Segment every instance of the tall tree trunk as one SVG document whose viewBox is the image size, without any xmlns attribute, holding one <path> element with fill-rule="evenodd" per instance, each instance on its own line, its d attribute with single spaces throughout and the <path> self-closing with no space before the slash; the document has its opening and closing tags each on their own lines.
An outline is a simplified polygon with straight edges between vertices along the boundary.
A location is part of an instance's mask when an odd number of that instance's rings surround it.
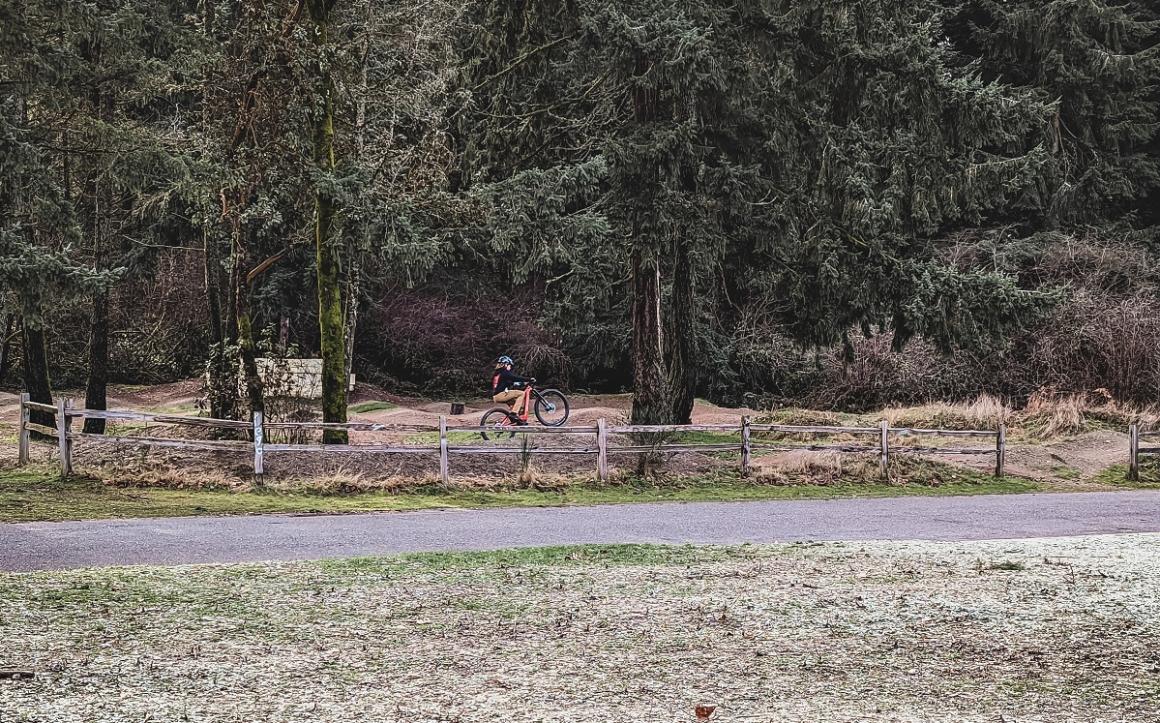
<svg viewBox="0 0 1160 723">
<path fill-rule="evenodd" d="M 234 261 L 235 265 L 231 275 L 234 281 L 232 315 L 232 327 L 236 328 L 237 342 L 250 412 L 264 412 L 264 398 L 261 379 L 256 365 L 256 345 L 253 334 L 250 309 L 252 288 L 246 269 L 249 261 L 248 249 L 252 247 L 252 239 L 247 239 L 247 243 L 242 242 L 243 234 L 250 234 L 254 231 L 243 228 L 240 223 L 235 233 Z"/>
<path fill-rule="evenodd" d="M 108 316 L 109 294 L 107 290 L 102 290 L 94 294 L 90 331 L 89 358 L 89 372 L 86 388 L 85 405 L 87 409 L 103 410 L 107 408 L 108 358 L 108 339 L 109 329 Z M 103 434 L 105 430 L 105 419 L 85 417 L 83 432 L 93 434 Z"/>
<path fill-rule="evenodd" d="M 667 422 L 671 411 L 667 399 L 663 349 L 663 329 L 661 319 L 661 287 L 659 257 L 655 236 L 656 230 L 642 223 L 646 209 L 634 208 L 630 211 L 632 218 L 631 288 L 632 294 L 632 358 L 634 377 L 634 393 L 631 418 L 633 424 L 662 424 Z M 658 95 L 655 88 L 642 84 L 632 91 L 632 102 L 635 124 L 644 126 L 656 120 Z M 637 58 L 635 71 L 638 76 L 647 75 L 652 63 L 643 55 Z M 639 205 L 651 203 L 647 193 L 640 198 L 630 199 L 627 203 Z M 647 464 L 642 455 L 641 468 Z"/>
<path fill-rule="evenodd" d="M 316 192 L 315 232 L 321 356 L 322 360 L 322 402 L 324 423 L 342 423 L 347 421 L 347 403 L 346 350 L 341 275 L 341 240 L 335 238 L 337 209 L 335 201 L 326 190 L 319 188 Z M 335 167 L 333 83 L 325 62 L 320 62 L 316 72 L 321 97 L 314 113 L 314 162 L 320 170 L 332 173 Z M 306 0 L 309 16 L 314 25 L 316 46 L 320 61 L 327 50 L 330 16 L 336 0 Z M 324 430 L 323 442 L 327 444 L 344 444 L 349 440 L 346 430 Z"/>
<path fill-rule="evenodd" d="M 16 319 L 15 314 L 9 313 L 6 317 L 5 328 L 2 343 L 0 343 L 0 385 L 2 385 L 7 375 L 11 359 L 11 343 L 13 336 L 13 329 Z"/>
<path fill-rule="evenodd" d="M 205 290 L 208 314 L 210 322 L 210 329 L 212 344 L 222 344 L 225 340 L 221 293 L 221 262 L 215 237 L 208 227 L 208 220 L 207 227 L 203 229 L 203 247 Z"/>
<path fill-rule="evenodd" d="M 670 324 L 667 339 L 669 348 L 668 369 L 672 409 L 671 414 L 672 422 L 678 424 L 691 424 L 697 380 L 695 277 L 689 245 L 685 240 L 675 242 L 672 299 L 670 306 Z"/>
<path fill-rule="evenodd" d="M 86 385 L 85 408 L 103 410 L 107 408 L 108 358 L 108 342 L 109 324 L 108 319 L 109 291 L 103 288 L 93 294 L 90 322 L 89 355 L 89 371 Z M 92 243 L 94 268 L 99 270 L 105 267 L 102 215 L 112 212 L 111 203 L 102 208 L 102 184 L 98 181 L 95 172 L 84 186 L 88 197 L 84 200 L 88 210 L 88 231 Z M 105 430 L 105 420 L 85 417 L 83 429 L 84 433 L 103 434 Z M 99 92 L 94 92 L 94 103 L 104 112 L 105 106 Z"/>
<path fill-rule="evenodd" d="M 205 290 L 212 343 L 206 369 L 207 398 L 210 416 L 216 419 L 235 419 L 238 415 L 238 370 L 231 342 L 226 333 L 227 320 L 222 301 L 222 271 L 217 239 L 211 229 L 207 218 L 203 234 Z M 235 314 L 231 311 L 227 316 L 232 320 Z"/>
<path fill-rule="evenodd" d="M 634 375 L 634 393 L 631 418 L 632 424 L 662 424 L 668 421 L 670 409 L 666 396 L 661 318 L 661 287 L 659 261 L 655 252 L 637 247 L 632 251 L 631 266 L 632 310 L 632 359 Z"/>
<path fill-rule="evenodd" d="M 346 308 L 345 321 L 344 379 L 349 380 L 353 369 L 353 359 L 358 319 L 361 267 L 358 249 L 352 249 L 350 253 L 350 263 L 347 278 L 345 304 Z"/>
<path fill-rule="evenodd" d="M 23 335 L 24 382 L 31 401 L 47 404 L 53 404 L 47 359 L 46 343 L 43 329 L 23 323 Z M 54 426 L 54 415 L 44 412 L 32 411 L 30 417 L 32 422 L 50 427 Z"/>
<path fill-rule="evenodd" d="M 236 334 L 227 334 L 227 325 L 235 317 L 234 310 L 227 310 L 223 275 L 221 245 L 222 238 L 216 231 L 211 206 L 206 206 L 202 230 L 205 294 L 212 344 L 206 366 L 206 392 L 210 417 L 217 419 L 235 419 L 239 416 L 238 375 L 237 360 L 230 345 Z M 216 0 L 203 0 L 203 33 L 212 43 L 216 32 Z M 211 77 L 207 68 L 202 90 L 202 126 L 209 129 L 211 118 L 210 104 L 211 92 Z M 232 282 L 228 292 L 233 293 Z"/>
<path fill-rule="evenodd" d="M 369 239 L 363 237 L 360 244 L 359 234 L 366 232 L 360 229 L 358 233 L 349 233 L 346 254 L 348 262 L 345 291 L 345 357 L 344 379 L 349 380 L 352 372 L 358 321 L 361 288 L 362 258 L 363 250 L 369 246 Z M 374 11 L 376 7 L 375 2 L 367 2 L 364 7 L 366 11 L 363 22 L 365 38 L 360 71 L 360 83 L 358 89 L 358 100 L 356 105 L 354 149 L 358 157 L 362 157 L 365 152 L 366 114 L 368 95 L 368 88 L 370 45 L 370 38 L 376 30 L 374 26 Z"/>
</svg>

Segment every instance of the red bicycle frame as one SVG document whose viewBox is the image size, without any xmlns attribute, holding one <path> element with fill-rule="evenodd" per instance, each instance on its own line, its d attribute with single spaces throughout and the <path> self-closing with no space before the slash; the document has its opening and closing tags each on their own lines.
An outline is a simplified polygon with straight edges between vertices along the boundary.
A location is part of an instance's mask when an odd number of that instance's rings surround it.
<svg viewBox="0 0 1160 723">
<path fill-rule="evenodd" d="M 518 417 L 522 422 L 528 422 L 529 412 L 533 390 L 532 386 L 530 385 L 525 387 L 523 394 L 523 399 L 522 410 Z M 509 404 L 509 410 L 511 409 L 510 402 Z M 510 416 L 508 421 L 510 422 Z"/>
</svg>

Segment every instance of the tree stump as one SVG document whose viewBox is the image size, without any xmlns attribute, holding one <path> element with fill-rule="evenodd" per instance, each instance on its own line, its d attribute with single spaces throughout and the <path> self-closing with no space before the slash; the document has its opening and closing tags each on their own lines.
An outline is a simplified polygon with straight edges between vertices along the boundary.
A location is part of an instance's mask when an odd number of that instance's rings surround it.
<svg viewBox="0 0 1160 723">
<path fill-rule="evenodd" d="M 463 415 L 465 411 L 465 404 L 461 402 L 455 402 L 451 404 L 450 414 L 453 416 Z"/>
</svg>

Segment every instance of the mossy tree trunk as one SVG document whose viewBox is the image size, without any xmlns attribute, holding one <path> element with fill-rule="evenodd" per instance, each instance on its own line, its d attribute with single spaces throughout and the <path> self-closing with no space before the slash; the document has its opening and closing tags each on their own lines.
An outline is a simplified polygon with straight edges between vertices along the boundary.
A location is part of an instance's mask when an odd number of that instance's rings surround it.
<svg viewBox="0 0 1160 723">
<path fill-rule="evenodd" d="M 342 244 L 336 233 L 337 205 L 327 188 L 319 187 L 315 193 L 315 234 L 320 337 L 322 369 L 323 420 L 328 423 L 342 423 L 347 421 L 347 395 L 345 317 L 342 300 L 341 255 Z M 331 173 L 335 168 L 334 88 L 329 73 L 329 63 L 320 62 L 317 67 L 317 86 L 320 92 L 313 111 L 314 162 L 322 172 Z M 307 11 L 314 26 L 315 40 L 319 55 L 326 54 L 331 15 L 337 0 L 307 0 Z M 346 430 L 325 430 L 323 440 L 326 444 L 344 444 L 349 440 Z"/>
</svg>

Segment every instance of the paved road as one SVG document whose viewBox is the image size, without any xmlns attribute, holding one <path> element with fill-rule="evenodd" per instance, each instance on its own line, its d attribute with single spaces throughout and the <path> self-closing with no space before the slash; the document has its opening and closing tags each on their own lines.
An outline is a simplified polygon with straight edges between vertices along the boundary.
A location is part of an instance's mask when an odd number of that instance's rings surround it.
<svg viewBox="0 0 1160 723">
<path fill-rule="evenodd" d="M 1129 491 L 1106 493 L 1036 494 L 995 496 L 716 503 L 671 503 L 583 507 L 331 515 L 283 515 L 0 524 L 0 570 L 19 571 L 113 565 L 211 563 L 327 558 L 420 551 L 471 550 L 586 543 L 764 543 L 807 540 L 953 540 L 1046 537 L 1129 532 L 1160 532 L 1160 491 Z"/>
</svg>

